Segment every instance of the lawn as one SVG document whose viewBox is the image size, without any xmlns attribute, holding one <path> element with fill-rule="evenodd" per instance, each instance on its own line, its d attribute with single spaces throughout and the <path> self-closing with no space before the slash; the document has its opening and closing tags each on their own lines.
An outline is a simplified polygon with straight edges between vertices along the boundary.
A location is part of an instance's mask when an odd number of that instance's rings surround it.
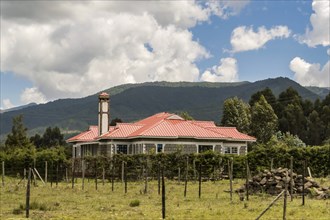
<svg viewBox="0 0 330 220">
<path fill-rule="evenodd" d="M 96 190 L 94 180 L 85 181 L 85 189 L 82 190 L 80 178 L 72 190 L 71 183 L 62 182 L 56 187 L 55 183 L 51 188 L 50 183 L 44 185 L 39 181 L 37 187 L 31 186 L 31 202 L 30 219 L 37 219 L 156 219 L 162 219 L 161 206 L 161 197 L 158 193 L 157 181 L 150 181 L 148 184 L 148 193 L 144 194 L 144 182 L 128 182 L 128 191 L 126 195 L 124 192 L 124 184 L 120 182 L 115 182 L 115 187 L 113 193 L 111 190 L 111 183 L 107 182 L 103 185 L 101 180 L 99 181 L 98 190 Z M 228 180 L 202 183 L 202 196 L 198 199 L 198 183 L 188 182 L 187 197 L 183 197 L 184 185 L 174 181 L 166 180 L 166 219 L 255 219 L 271 202 L 276 197 L 263 194 L 250 196 L 248 201 L 240 201 L 238 194 L 233 194 L 233 202 L 230 201 L 230 194 L 224 191 L 229 190 L 229 184 Z M 19 179 L 6 178 L 5 188 L 1 186 L 0 219 L 18 219 L 26 217 L 24 209 L 26 189 L 21 182 L 18 186 Z M 307 197 L 305 202 L 305 206 L 301 206 L 301 198 L 297 197 L 291 202 L 288 197 L 287 219 L 330 219 L 330 200 L 318 200 Z M 283 214 L 283 198 L 282 198 L 260 219 L 281 219 Z M 330 186 L 330 179 L 318 179 L 322 186 Z M 234 180 L 234 189 L 239 188 L 243 184 L 243 180 Z"/>
</svg>

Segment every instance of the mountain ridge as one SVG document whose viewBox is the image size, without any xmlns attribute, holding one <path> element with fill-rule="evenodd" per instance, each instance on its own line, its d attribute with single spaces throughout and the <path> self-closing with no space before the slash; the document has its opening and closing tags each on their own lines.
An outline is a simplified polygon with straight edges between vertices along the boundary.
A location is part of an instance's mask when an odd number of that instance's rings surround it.
<svg viewBox="0 0 330 220">
<path fill-rule="evenodd" d="M 222 83 L 194 82 L 151 82 L 136 84 L 127 84 L 110 88 L 111 89 L 101 90 L 110 93 L 110 116 L 112 119 L 117 117 L 126 122 L 135 121 L 159 112 L 172 112 L 177 113 L 181 111 L 186 111 L 196 119 L 201 120 L 212 120 L 219 123 L 221 117 L 223 101 L 228 98 L 237 96 L 247 102 L 252 94 L 267 87 L 271 88 L 276 97 L 290 86 L 297 90 L 304 99 L 314 100 L 321 97 L 288 78 L 279 78 L 262 80 L 254 82 Z M 32 133 L 42 133 L 45 128 L 49 126 L 59 126 L 64 133 L 73 133 L 85 130 L 92 124 L 97 124 L 97 97 L 99 93 L 81 98 L 73 99 L 61 99 L 50 102 L 0 114 L 1 120 L 1 134 L 2 136 L 9 132 L 11 128 L 11 118 L 22 113 L 24 117 L 24 123 Z"/>
</svg>

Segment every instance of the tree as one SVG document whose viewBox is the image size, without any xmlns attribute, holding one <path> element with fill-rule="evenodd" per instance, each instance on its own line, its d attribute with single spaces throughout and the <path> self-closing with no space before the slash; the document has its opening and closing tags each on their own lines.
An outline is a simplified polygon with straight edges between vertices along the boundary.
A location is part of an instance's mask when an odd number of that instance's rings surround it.
<svg viewBox="0 0 330 220">
<path fill-rule="evenodd" d="M 257 92 L 252 95 L 249 101 L 249 105 L 252 106 L 258 101 L 260 100 L 261 95 L 263 95 L 268 103 L 269 104 L 270 104 L 275 112 L 278 107 L 277 106 L 277 100 L 271 89 L 268 87 L 264 88 L 266 89 Z"/>
<path fill-rule="evenodd" d="M 249 133 L 249 129 L 251 121 L 250 108 L 248 104 L 247 104 L 242 100 L 236 97 L 225 100 L 224 104 L 223 115 L 221 122 L 222 126 L 231 126 L 236 127 L 239 131 L 247 133 Z"/>
<path fill-rule="evenodd" d="M 111 120 L 110 125 L 111 126 L 116 126 L 117 123 L 121 123 L 123 121 L 119 118 L 115 118 Z"/>
<path fill-rule="evenodd" d="M 324 131 L 324 125 L 320 118 L 318 113 L 314 110 L 308 117 L 308 144 L 315 145 L 319 145 L 322 143 L 322 139 Z"/>
<path fill-rule="evenodd" d="M 179 113 L 179 116 L 183 118 L 185 120 L 194 120 L 194 119 L 188 112 L 184 111 L 183 111 Z"/>
<path fill-rule="evenodd" d="M 251 109 L 251 134 L 255 136 L 256 137 L 258 142 L 265 143 L 269 141 L 276 130 L 277 129 L 278 119 L 275 113 L 270 104 L 268 104 L 264 96 L 262 94 L 259 101 L 254 104 Z"/>
<path fill-rule="evenodd" d="M 41 148 L 43 144 L 43 140 L 41 136 L 38 134 L 33 135 L 35 136 L 30 137 L 30 141 L 33 143 L 36 148 Z"/>
<path fill-rule="evenodd" d="M 7 138 L 5 142 L 5 145 L 7 149 L 24 148 L 30 148 L 33 146 L 32 145 L 26 133 L 27 132 L 27 128 L 24 126 L 23 121 L 23 117 L 22 115 L 18 115 L 20 116 L 13 117 L 12 122 L 13 120 L 13 124 L 12 128 L 11 133 L 7 135 Z"/>
<path fill-rule="evenodd" d="M 282 144 L 290 148 L 293 147 L 306 147 L 306 145 L 297 135 L 293 135 L 288 132 L 284 133 L 283 133 L 280 131 L 279 131 L 274 135 L 273 136 L 268 144 L 272 144 L 270 145 L 275 146 L 281 144 Z"/>
<path fill-rule="evenodd" d="M 65 145 L 64 137 L 59 128 L 57 127 L 53 127 L 55 128 L 48 127 L 45 131 L 42 137 L 42 146 L 44 147 L 48 147 L 48 148 L 57 146 L 61 146 Z"/>
</svg>

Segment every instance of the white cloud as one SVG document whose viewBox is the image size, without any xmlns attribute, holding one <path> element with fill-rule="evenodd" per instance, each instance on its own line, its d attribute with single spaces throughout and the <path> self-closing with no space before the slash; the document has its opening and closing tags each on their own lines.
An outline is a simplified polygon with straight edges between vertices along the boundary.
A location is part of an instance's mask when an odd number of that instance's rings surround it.
<svg viewBox="0 0 330 220">
<path fill-rule="evenodd" d="M 330 5 L 329 1 L 326 1 L 314 0 L 312 4 L 312 7 L 314 11 L 310 18 L 312 29 L 307 28 L 306 32 L 302 37 L 301 35 L 299 39 L 301 43 L 305 43 L 306 44 L 310 47 L 314 47 L 318 45 L 327 46 L 329 46 L 330 44 Z"/>
<path fill-rule="evenodd" d="M 33 88 L 26 88 L 21 95 L 21 100 L 24 104 L 35 103 L 39 104 L 40 103 L 44 103 L 46 102 L 46 98 L 45 97 L 36 87 L 31 87 Z"/>
<path fill-rule="evenodd" d="M 9 109 L 15 107 L 14 103 L 13 105 L 10 99 L 3 99 L 3 109 Z"/>
<path fill-rule="evenodd" d="M 223 19 L 226 19 L 230 17 L 230 16 L 234 16 L 240 13 L 243 8 L 251 2 L 249 0 L 241 1 L 225 1 L 213 0 L 209 0 L 211 1 L 207 1 L 206 4 L 210 13 L 215 15 Z"/>
<path fill-rule="evenodd" d="M 149 81 L 198 81 L 200 74 L 195 62 L 210 56 L 206 49 L 193 39 L 192 33 L 188 29 L 200 22 L 208 21 L 209 17 L 215 13 L 208 4 L 192 1 L 140 1 L 134 2 L 106 1 L 56 1 L 52 2 L 34 1 L 15 2 L 7 1 L 2 3 L 1 42 L 1 65 L 2 71 L 8 71 L 30 80 L 34 87 L 23 92 L 22 97 L 23 102 L 42 102 L 63 97 L 79 97 L 91 94 L 113 86 L 125 83 L 135 83 Z M 229 3 L 224 0 L 221 4 L 217 1 L 219 10 L 223 9 L 223 18 L 237 14 L 248 2 Z"/>
<path fill-rule="evenodd" d="M 211 68 L 205 71 L 204 72 L 201 76 L 201 81 L 218 82 L 234 82 L 238 81 L 238 73 L 237 60 L 233 58 L 229 57 L 228 58 L 224 58 L 220 60 L 220 62 L 219 66 L 214 66 Z"/>
<path fill-rule="evenodd" d="M 330 70 L 329 65 L 330 67 L 330 61 L 328 61 L 321 69 L 321 65 L 318 63 L 309 63 L 299 57 L 295 57 L 290 63 L 290 68 L 294 73 L 294 77 L 296 81 L 302 85 L 307 86 L 329 87 L 330 87 Z"/>
<path fill-rule="evenodd" d="M 256 33 L 253 29 L 253 27 L 241 26 L 236 28 L 235 28 L 232 33 L 230 43 L 231 41 L 232 48 L 232 52 L 239 52 L 251 50 L 256 50 L 263 47 L 268 41 L 273 40 L 277 38 L 287 38 L 290 36 L 291 32 L 288 28 L 287 26 L 276 26 L 268 30 L 263 26 L 258 28 L 258 30 Z"/>
</svg>

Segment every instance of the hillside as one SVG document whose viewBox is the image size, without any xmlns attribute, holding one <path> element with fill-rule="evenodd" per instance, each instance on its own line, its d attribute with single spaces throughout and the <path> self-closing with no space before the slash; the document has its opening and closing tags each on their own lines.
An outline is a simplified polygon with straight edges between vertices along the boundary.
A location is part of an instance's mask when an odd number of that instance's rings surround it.
<svg viewBox="0 0 330 220">
<path fill-rule="evenodd" d="M 233 83 L 179 82 L 175 83 L 165 82 L 153 82 L 138 84 L 130 84 L 114 87 L 107 90 L 110 94 L 110 110 L 111 118 L 119 117 L 126 122 L 134 121 L 155 113 L 166 111 L 173 112 L 188 111 L 195 119 L 204 120 L 213 120 L 219 123 L 221 115 L 224 100 L 230 97 L 238 96 L 247 102 L 252 94 L 267 87 L 271 88 L 276 96 L 290 86 L 298 91 L 303 98 L 313 100 L 321 97 L 288 78 L 278 78 L 259 81 L 252 83 L 247 82 Z M 24 114 L 24 123 L 33 133 L 38 132 L 43 132 L 43 129 L 49 126 L 59 126 L 66 133 L 72 133 L 84 130 L 91 124 L 97 124 L 97 94 L 86 97 L 77 99 L 62 99 L 21 109 L 0 114 L 1 118 L 1 134 L 2 136 L 10 131 L 12 117 L 20 114 Z"/>
</svg>

